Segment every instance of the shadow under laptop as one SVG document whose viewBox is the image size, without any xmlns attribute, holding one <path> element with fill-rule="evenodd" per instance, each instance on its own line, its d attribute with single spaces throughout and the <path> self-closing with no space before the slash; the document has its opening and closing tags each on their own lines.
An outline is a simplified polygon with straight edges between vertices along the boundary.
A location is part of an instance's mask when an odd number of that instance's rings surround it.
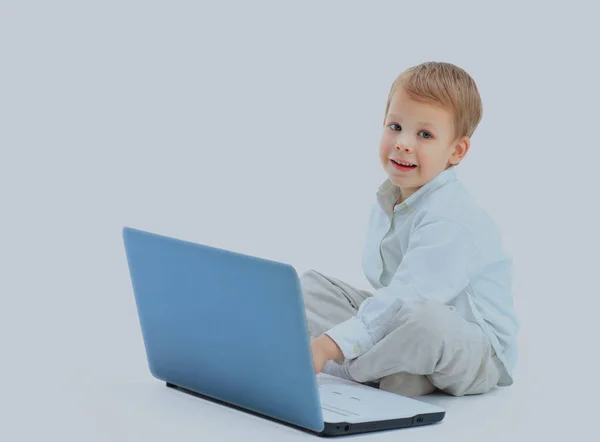
<svg viewBox="0 0 600 442">
<path fill-rule="evenodd" d="M 119 437 L 130 436 L 140 440 L 146 435 L 153 441 L 159 434 L 168 435 L 175 429 L 178 431 L 178 441 L 197 440 L 198 435 L 204 439 L 214 434 L 215 439 L 236 435 L 263 434 L 267 431 L 274 437 L 294 441 L 294 436 L 303 438 L 308 437 L 319 439 L 318 435 L 302 427 L 296 426 L 232 404 L 176 386 L 155 380 L 106 384 L 101 388 L 102 394 L 97 400 L 103 410 L 111 410 L 110 415 L 102 418 L 104 422 L 112 421 L 110 428 L 119 433 Z M 356 434 L 340 434 L 344 439 L 348 438 L 371 437 L 377 434 L 388 434 L 392 431 L 428 433 L 443 425 L 443 422 L 423 426 L 400 428 Z M 180 437 L 187 433 L 190 437 Z"/>
</svg>

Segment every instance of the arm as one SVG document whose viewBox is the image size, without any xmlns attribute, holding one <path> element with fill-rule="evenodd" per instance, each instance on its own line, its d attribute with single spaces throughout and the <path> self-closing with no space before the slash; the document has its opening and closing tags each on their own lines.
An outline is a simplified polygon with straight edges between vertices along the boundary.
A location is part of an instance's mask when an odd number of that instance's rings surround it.
<svg viewBox="0 0 600 442">
<path fill-rule="evenodd" d="M 466 286 L 470 280 L 481 268 L 481 255 L 469 230 L 454 220 L 443 218 L 436 218 L 425 222 L 416 228 L 409 240 L 408 249 L 388 286 L 377 290 L 372 297 L 362 303 L 356 316 L 330 329 L 326 334 L 336 343 L 346 359 L 353 359 L 363 354 L 384 337 L 387 332 L 387 327 L 396 315 L 406 299 L 430 299 L 446 304 L 456 297 Z"/>
</svg>

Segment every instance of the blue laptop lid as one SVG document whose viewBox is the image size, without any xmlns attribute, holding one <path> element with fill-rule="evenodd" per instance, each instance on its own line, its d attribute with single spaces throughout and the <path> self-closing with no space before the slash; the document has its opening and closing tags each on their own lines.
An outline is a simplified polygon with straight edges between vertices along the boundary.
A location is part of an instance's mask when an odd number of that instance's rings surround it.
<svg viewBox="0 0 600 442">
<path fill-rule="evenodd" d="M 130 273 L 150 371 L 157 379 L 284 421 L 315 431 L 322 431 L 324 425 L 314 369 L 299 280 L 295 269 L 289 265 L 124 227 L 123 236 Z"/>
</svg>

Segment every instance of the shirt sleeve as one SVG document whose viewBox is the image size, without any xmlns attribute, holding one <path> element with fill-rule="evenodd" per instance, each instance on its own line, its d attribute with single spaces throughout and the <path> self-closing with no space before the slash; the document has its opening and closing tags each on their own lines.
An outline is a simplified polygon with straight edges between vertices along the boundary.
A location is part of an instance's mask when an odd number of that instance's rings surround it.
<svg viewBox="0 0 600 442">
<path fill-rule="evenodd" d="M 330 329 L 325 333 L 337 343 L 346 359 L 353 359 L 365 353 L 386 335 L 389 325 L 402 306 L 404 300 L 410 299 L 433 300 L 445 304 L 453 300 L 468 284 L 473 275 L 480 271 L 482 263 L 481 254 L 469 229 L 456 221 L 444 218 L 437 218 L 425 222 L 412 232 L 406 252 L 392 279 L 388 285 L 374 292 L 374 296 L 363 301 L 356 316 Z"/>
</svg>

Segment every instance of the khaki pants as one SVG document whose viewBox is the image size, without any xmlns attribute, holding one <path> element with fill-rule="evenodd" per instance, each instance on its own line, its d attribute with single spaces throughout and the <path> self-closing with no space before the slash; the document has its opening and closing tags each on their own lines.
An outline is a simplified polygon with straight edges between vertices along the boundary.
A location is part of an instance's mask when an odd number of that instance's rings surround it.
<svg viewBox="0 0 600 442">
<path fill-rule="evenodd" d="M 411 397 L 426 395 L 438 389 L 455 396 L 478 394 L 487 392 L 496 386 L 502 371 L 502 365 L 486 336 L 478 325 L 467 321 L 450 307 L 434 301 L 421 301 L 411 300 L 404 303 L 384 337 L 367 352 L 355 359 L 343 363 L 344 370 L 357 382 L 380 382 L 380 389 Z M 356 315 L 361 302 L 373 295 L 369 292 L 356 289 L 339 280 L 311 270 L 303 274 L 300 278 L 303 293 L 310 336 L 314 339 L 336 325 Z"/>
</svg>

